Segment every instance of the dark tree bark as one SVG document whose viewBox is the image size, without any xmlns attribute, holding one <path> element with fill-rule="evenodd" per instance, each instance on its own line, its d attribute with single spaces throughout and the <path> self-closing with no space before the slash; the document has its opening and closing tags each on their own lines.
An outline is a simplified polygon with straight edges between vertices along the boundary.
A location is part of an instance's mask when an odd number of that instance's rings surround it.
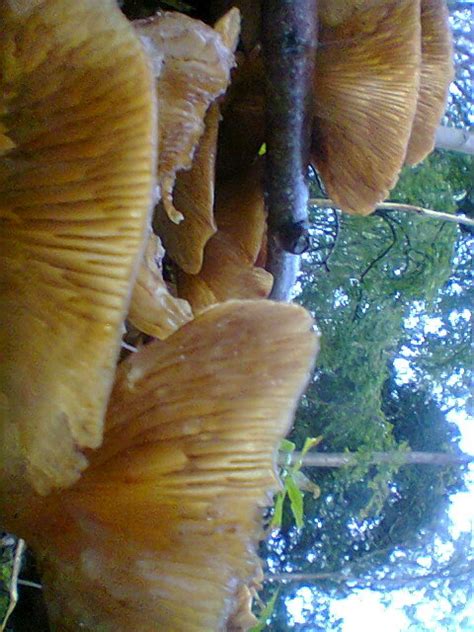
<svg viewBox="0 0 474 632">
<path fill-rule="evenodd" d="M 262 42 L 265 66 L 266 116 L 266 203 L 268 212 L 269 244 L 267 268 L 274 276 L 274 286 L 270 297 L 279 300 L 286 300 L 296 277 L 297 266 L 291 256 L 298 255 L 305 251 L 309 244 L 307 213 L 308 194 L 307 177 L 312 120 L 312 88 L 317 40 L 317 0 L 262 0 Z"/>
</svg>

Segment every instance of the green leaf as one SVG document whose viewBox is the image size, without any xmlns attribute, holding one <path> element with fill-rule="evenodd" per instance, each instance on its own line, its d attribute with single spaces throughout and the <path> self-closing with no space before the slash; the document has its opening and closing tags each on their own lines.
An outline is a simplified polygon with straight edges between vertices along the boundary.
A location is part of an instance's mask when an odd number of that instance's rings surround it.
<svg viewBox="0 0 474 632">
<path fill-rule="evenodd" d="M 257 624 L 251 628 L 250 628 L 249 632 L 261 632 L 267 627 L 267 623 L 273 613 L 276 601 L 279 595 L 280 590 L 278 588 L 261 612 L 259 616 Z"/>
<path fill-rule="evenodd" d="M 319 437 L 310 437 L 306 438 L 302 451 L 302 455 L 304 456 L 309 450 L 316 446 L 321 442 L 323 438 L 322 436 L 317 436 Z"/>
<path fill-rule="evenodd" d="M 294 451 L 296 447 L 295 443 L 289 440 L 285 439 L 283 439 L 280 444 L 280 448 L 279 446 L 280 451 L 290 453 Z"/>
<path fill-rule="evenodd" d="M 280 529 L 282 524 L 283 510 L 283 506 L 284 500 L 286 496 L 286 492 L 282 491 L 277 494 L 275 502 L 274 511 L 272 519 L 270 523 L 270 529 Z"/>
<path fill-rule="evenodd" d="M 297 528 L 302 528 L 304 524 L 303 514 L 304 510 L 303 505 L 303 494 L 296 483 L 290 473 L 285 480 L 285 485 L 290 502 L 291 506 L 291 510 L 294 517 Z"/>
<path fill-rule="evenodd" d="M 294 465 L 294 471 L 298 471 L 302 467 L 304 455 L 311 449 L 316 446 L 321 442 L 323 438 L 321 435 L 317 437 L 307 437 L 303 446 L 301 453 L 301 455 L 297 461 Z"/>
</svg>

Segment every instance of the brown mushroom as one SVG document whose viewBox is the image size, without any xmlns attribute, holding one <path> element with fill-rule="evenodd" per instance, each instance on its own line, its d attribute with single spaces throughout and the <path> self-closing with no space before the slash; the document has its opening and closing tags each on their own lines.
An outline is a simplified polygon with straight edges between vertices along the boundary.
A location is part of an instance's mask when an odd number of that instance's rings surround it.
<svg viewBox="0 0 474 632">
<path fill-rule="evenodd" d="M 63 631 L 110 629 L 116 631 L 207 632 L 225 630 L 227 620 L 241 608 L 246 585 L 259 576 L 259 562 L 255 547 L 262 536 L 261 513 L 277 485 L 274 468 L 274 452 L 289 427 L 298 397 L 307 381 L 317 344 L 309 315 L 300 307 L 263 301 L 229 302 L 211 308 L 163 342 L 150 343 L 120 365 L 110 403 L 103 446 L 90 455 L 90 465 L 76 485 L 46 497 L 35 507 L 27 507 L 18 532 L 26 534 L 39 556 L 51 623 Z"/>
<path fill-rule="evenodd" d="M 26 478 L 42 494 L 54 487 L 72 484 L 86 464 L 83 448 L 96 448 L 101 442 L 103 417 L 115 371 L 123 323 L 151 209 L 155 169 L 155 112 L 151 71 L 138 37 L 112 0 L 17 0 L 0 4 L 0 426 L 2 495 Z"/>
<path fill-rule="evenodd" d="M 454 76 L 452 42 L 448 19 L 448 11 L 444 0 L 421 0 L 421 41 L 422 51 L 420 85 L 416 112 L 405 161 L 410 165 L 416 164 L 422 160 L 433 150 L 435 141 L 435 133 L 445 109 L 449 86 Z"/>
<path fill-rule="evenodd" d="M 318 18 L 323 27 L 334 27 L 346 22 L 359 12 L 369 10 L 383 4 L 387 4 L 387 0 L 318 0 Z"/>
</svg>

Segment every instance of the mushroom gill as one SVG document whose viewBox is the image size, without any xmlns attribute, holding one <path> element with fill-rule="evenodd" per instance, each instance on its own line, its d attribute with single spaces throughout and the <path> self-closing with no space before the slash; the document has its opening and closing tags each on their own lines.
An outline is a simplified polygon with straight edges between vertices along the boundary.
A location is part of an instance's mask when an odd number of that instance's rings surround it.
<svg viewBox="0 0 474 632">
<path fill-rule="evenodd" d="M 27 477 L 31 485 L 41 493 L 73 483 L 87 463 L 81 450 L 100 446 L 105 409 L 113 380 L 124 319 L 150 213 L 154 186 L 156 145 L 153 82 L 148 60 L 136 35 L 113 0 L 14 0 L 0 2 L 0 424 L 2 495 Z"/>
<path fill-rule="evenodd" d="M 449 14 L 444 0 L 421 0 L 421 44 L 422 48 L 420 85 L 416 112 L 405 161 L 410 165 L 416 164 L 422 160 L 433 150 L 435 139 L 435 133 L 445 109 L 449 86 L 454 76 L 452 41 L 448 19 Z"/>
<path fill-rule="evenodd" d="M 345 20 L 333 26 L 321 26 L 314 84 L 315 97 L 312 148 L 312 161 L 320 173 L 328 194 L 338 207 L 347 212 L 364 215 L 372 212 L 376 204 L 384 199 L 395 183 L 404 161 L 416 109 L 421 61 L 420 40 L 420 13 L 419 0 L 389 0 L 385 2 L 341 2 L 341 6 L 349 5 L 351 9 Z M 354 4 L 361 5 L 352 11 Z"/>
<path fill-rule="evenodd" d="M 205 120 L 205 130 L 195 152 L 191 168 L 177 173 L 173 194 L 174 207 L 183 214 L 184 220 L 178 224 L 171 221 L 162 202 L 157 206 L 152 224 L 162 240 L 168 256 L 184 271 L 191 274 L 198 274 L 202 266 L 205 245 L 217 230 L 214 214 L 215 178 L 215 164 L 217 148 L 217 137 L 220 117 L 219 106 L 214 103 L 210 107 Z"/>
<path fill-rule="evenodd" d="M 308 379 L 317 344 L 310 317 L 301 307 L 262 301 L 232 301 L 212 307 L 162 342 L 156 341 L 140 349 L 119 366 L 107 416 L 103 446 L 90 455 L 90 465 L 76 484 L 41 499 L 35 507 L 26 507 L 17 531 L 27 537 L 39 557 L 52 626 L 64 632 L 82 630 L 205 632 L 225 630 L 228 619 L 249 618 L 246 587 L 259 579 L 259 563 L 256 548 L 262 535 L 261 514 L 278 485 L 273 465 L 275 451 L 290 425 L 298 397 Z"/>
</svg>

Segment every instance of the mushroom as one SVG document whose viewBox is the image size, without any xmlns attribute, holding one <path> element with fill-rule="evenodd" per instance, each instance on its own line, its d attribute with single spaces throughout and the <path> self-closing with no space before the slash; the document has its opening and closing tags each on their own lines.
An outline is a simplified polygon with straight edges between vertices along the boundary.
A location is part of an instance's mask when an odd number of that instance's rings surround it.
<svg viewBox="0 0 474 632">
<path fill-rule="evenodd" d="M 312 162 L 319 171 L 329 196 L 339 208 L 347 212 L 364 215 L 372 212 L 378 202 L 383 200 L 395 183 L 404 161 L 417 105 L 420 68 L 420 15 L 419 0 L 392 0 L 381 2 L 370 0 L 366 2 L 339 2 L 336 6 L 346 8 L 343 22 L 331 14 L 332 24 L 321 24 L 314 82 L 315 97 L 312 148 Z"/>
<path fill-rule="evenodd" d="M 158 181 L 164 208 L 171 221 L 178 223 L 184 219 L 183 212 L 176 209 L 173 203 L 173 190 L 176 174 L 180 170 L 190 168 L 197 143 L 204 131 L 204 116 L 211 103 L 225 91 L 230 80 L 230 72 L 235 63 L 234 50 L 237 43 L 240 24 L 239 12 L 235 8 L 221 19 L 214 29 L 199 21 L 178 13 L 159 13 L 154 17 L 134 22 L 135 29 L 144 42 L 155 64 L 158 80 L 156 86 L 159 108 L 159 130 L 160 134 L 159 149 Z"/>
<path fill-rule="evenodd" d="M 318 18 L 324 27 L 332 27 L 337 26 L 349 20 L 360 11 L 369 10 L 385 3 L 386 4 L 388 0 L 318 0 Z"/>
<path fill-rule="evenodd" d="M 51 623 L 63 631 L 85 630 L 203 632 L 226 630 L 227 619 L 244 616 L 247 587 L 260 577 L 256 547 L 262 535 L 261 513 L 277 486 L 274 461 L 275 451 L 290 425 L 297 399 L 308 379 L 317 344 L 308 313 L 298 306 L 277 304 L 268 301 L 230 302 L 210 308 L 163 342 L 155 341 L 131 355 L 119 366 L 107 416 L 103 446 L 89 455 L 90 466 L 73 486 L 40 499 L 35 506 L 29 505 L 13 527 L 30 541 L 39 557 Z"/>
<path fill-rule="evenodd" d="M 198 274 L 202 266 L 204 248 L 209 239 L 217 230 L 214 214 L 215 163 L 217 147 L 217 137 L 220 114 L 218 106 L 214 103 L 210 108 L 205 119 L 205 131 L 196 150 L 191 168 L 177 173 L 173 196 L 173 202 L 176 209 L 182 209 L 185 220 L 178 224 L 172 222 L 162 204 L 157 207 L 153 222 L 155 230 L 160 234 L 169 257 L 184 271 L 190 274 Z"/>
<path fill-rule="evenodd" d="M 206 245 L 202 268 L 198 275 L 187 274 L 180 270 L 177 271 L 178 294 L 189 302 L 196 313 L 212 304 L 234 298 L 247 299 L 268 297 L 273 281 L 272 275 L 256 265 L 258 257 L 264 243 L 266 228 L 261 165 L 255 165 L 246 172 L 240 174 L 234 179 L 221 183 L 217 189 L 215 213 L 218 230 Z"/>
<path fill-rule="evenodd" d="M 25 481 L 40 493 L 73 483 L 87 464 L 83 448 L 97 448 L 102 441 L 103 418 L 114 376 L 122 328 L 150 214 L 155 173 L 156 119 L 151 69 L 139 40 L 113 0 L 17 0 L 0 3 L 0 357 L 1 504 L 6 503 L 9 489 Z"/>
<path fill-rule="evenodd" d="M 166 338 L 188 321 L 193 318 L 191 307 L 187 301 L 173 296 L 170 292 L 162 276 L 162 262 L 165 252 L 158 237 L 150 232 L 146 248 L 135 283 L 128 315 L 128 319 L 134 327 L 145 334 L 161 339 Z"/>
<path fill-rule="evenodd" d="M 449 86 L 454 76 L 452 42 L 448 19 L 448 10 L 443 0 L 421 0 L 421 41 L 422 51 L 420 85 L 416 112 L 406 156 L 405 163 L 411 165 L 417 164 L 433 150 L 435 141 L 435 133 L 445 109 Z"/>
<path fill-rule="evenodd" d="M 378 202 L 382 201 L 395 184 L 403 163 L 415 164 L 433 148 L 435 129 L 443 112 L 447 91 L 452 75 L 452 56 L 446 6 L 442 0 L 422 0 L 420 13 L 420 0 L 321 0 L 317 3 L 320 27 L 314 84 L 314 120 L 312 144 L 312 163 L 318 170 L 329 195 L 342 210 L 357 214 L 370 214 Z M 251 162 L 263 141 L 263 91 L 264 77 L 252 57 L 260 58 L 256 49 L 249 51 L 247 46 L 244 61 L 240 63 L 236 79 L 242 81 L 242 89 L 237 91 L 237 83 L 231 87 L 225 106 L 221 137 L 223 146 L 218 158 L 219 173 L 226 175 L 240 168 L 242 161 Z M 241 1 L 243 27 L 253 34 L 259 23 L 258 11 Z M 229 148 L 229 141 L 239 147 L 237 158 Z M 223 0 L 214 0 L 213 6 L 227 5 Z"/>
</svg>

